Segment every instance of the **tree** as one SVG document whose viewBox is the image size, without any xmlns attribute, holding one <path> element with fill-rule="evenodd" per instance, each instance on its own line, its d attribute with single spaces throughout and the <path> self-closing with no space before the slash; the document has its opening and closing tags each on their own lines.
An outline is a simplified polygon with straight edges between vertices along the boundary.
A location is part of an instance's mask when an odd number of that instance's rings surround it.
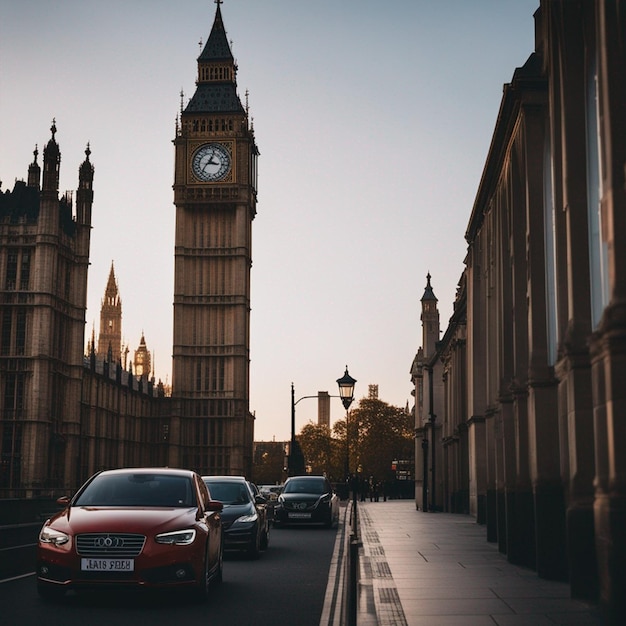
<svg viewBox="0 0 626 626">
<path fill-rule="evenodd" d="M 370 398 L 362 398 L 357 407 L 349 413 L 348 426 L 351 472 L 359 468 L 364 478 L 372 476 L 378 481 L 390 481 L 396 478 L 391 466 L 393 460 L 414 458 L 414 425 L 411 416 L 405 409 L 392 406 L 378 399 Z"/>
<path fill-rule="evenodd" d="M 285 457 L 284 443 L 280 442 L 263 442 L 257 445 L 252 470 L 252 480 L 257 484 L 276 484 L 282 482 L 284 473 L 283 469 Z"/>
<path fill-rule="evenodd" d="M 310 473 L 326 473 L 332 481 L 343 482 L 346 477 L 346 461 L 348 460 L 348 474 L 359 472 L 362 477 L 367 479 L 372 475 L 377 482 L 392 482 L 395 478 L 395 473 L 392 469 L 392 461 L 397 460 L 414 460 L 414 424 L 410 413 L 405 409 L 393 406 L 374 398 L 363 398 L 355 408 L 349 412 L 346 430 L 346 420 L 336 420 L 331 433 L 330 428 L 310 423 L 303 427 L 298 437 Z"/>
<path fill-rule="evenodd" d="M 325 474 L 332 481 L 342 481 L 344 477 L 338 447 L 338 442 L 332 437 L 330 429 L 324 425 L 320 425 L 309 422 L 301 430 L 297 438 L 304 456 L 307 473 L 316 474 Z"/>
</svg>

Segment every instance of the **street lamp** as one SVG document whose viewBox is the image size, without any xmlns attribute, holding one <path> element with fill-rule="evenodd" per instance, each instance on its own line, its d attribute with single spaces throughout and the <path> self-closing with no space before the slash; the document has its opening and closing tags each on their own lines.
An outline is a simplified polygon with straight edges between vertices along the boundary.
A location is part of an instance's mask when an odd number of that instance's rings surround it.
<svg viewBox="0 0 626 626">
<path fill-rule="evenodd" d="M 355 467 L 355 473 L 350 482 L 352 487 L 352 504 L 351 523 L 352 529 L 350 541 L 349 560 L 348 615 L 348 624 L 356 624 L 357 606 L 357 584 L 359 564 L 358 551 L 359 547 L 357 511 L 357 497 L 358 479 Z M 349 408 L 354 398 L 354 388 L 357 381 L 349 375 L 347 364 L 344 376 L 338 379 L 339 394 L 346 412 L 346 464 L 345 471 L 347 480 L 350 476 L 349 469 L 349 439 L 348 435 L 349 415 Z"/>
<path fill-rule="evenodd" d="M 287 463 L 288 476 L 300 475 L 305 473 L 305 469 L 304 456 L 296 437 L 295 428 L 295 411 L 296 406 L 301 400 L 319 397 L 310 395 L 304 396 L 296 400 L 294 385 L 292 382 L 291 387 L 291 438 Z M 337 380 L 339 386 L 340 396 L 328 396 L 334 398 L 339 397 L 347 411 L 353 400 L 354 386 L 357 381 L 349 376 L 347 366 L 344 376 Z M 348 457 L 346 457 L 346 476 L 348 473 Z M 347 416 L 346 418 L 346 443 L 347 441 Z"/>
<path fill-rule="evenodd" d="M 316 396 L 304 396 L 295 401 L 295 392 L 294 385 L 292 382 L 291 387 L 291 439 L 288 460 L 288 476 L 304 475 L 305 469 L 304 457 L 295 433 L 295 407 L 300 401 L 306 398 L 312 398 Z"/>
<path fill-rule="evenodd" d="M 348 410 L 354 398 L 354 388 L 357 381 L 349 375 L 347 366 L 343 377 L 336 380 L 339 388 L 339 396 L 346 411 L 346 447 L 345 470 L 346 480 L 348 480 L 350 474 L 349 469 L 349 449 L 348 426 Z"/>
</svg>

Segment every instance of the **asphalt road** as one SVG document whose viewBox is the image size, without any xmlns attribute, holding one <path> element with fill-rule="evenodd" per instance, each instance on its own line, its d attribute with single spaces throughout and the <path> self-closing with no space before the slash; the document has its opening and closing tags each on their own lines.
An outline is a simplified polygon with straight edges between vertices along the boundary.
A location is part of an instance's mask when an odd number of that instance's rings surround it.
<svg viewBox="0 0 626 626">
<path fill-rule="evenodd" d="M 48 604 L 38 598 L 34 575 L 0 583 L 0 623 L 4 626 L 85 626 L 130 626 L 186 624 L 224 624 L 230 626 L 275 626 L 279 624 L 296 624 L 300 626 L 319 626 L 327 584 L 331 558 L 337 531 L 321 528 L 302 528 L 272 529 L 269 548 L 262 553 L 259 561 L 250 561 L 240 556 L 227 554 L 224 563 L 224 583 L 214 587 L 207 602 L 201 605 L 179 594 L 157 593 L 102 592 L 77 594 L 69 592 L 60 603 Z"/>
</svg>

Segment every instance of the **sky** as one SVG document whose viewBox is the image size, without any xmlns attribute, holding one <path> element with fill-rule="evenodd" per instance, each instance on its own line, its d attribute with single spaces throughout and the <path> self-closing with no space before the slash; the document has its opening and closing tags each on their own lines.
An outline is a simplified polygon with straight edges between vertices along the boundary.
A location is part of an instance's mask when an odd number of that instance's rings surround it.
<svg viewBox="0 0 626 626">
<path fill-rule="evenodd" d="M 253 222 L 252 256 L 250 409 L 255 415 L 255 441 L 290 438 L 292 382 L 296 400 L 296 430 L 317 418 L 317 391 L 338 395 L 336 380 L 347 368 L 356 381 L 355 401 L 367 396 L 369 385 L 378 385 L 379 399 L 397 407 L 412 406 L 410 367 L 421 342 L 420 305 L 428 272 L 438 301 L 442 335 L 448 325 L 467 247 L 464 237 L 497 118 L 503 87 L 534 50 L 534 16 L 538 0 L 224 0 L 221 11 L 238 70 L 239 99 L 248 101 L 260 153 L 257 215 Z M 89 141 L 95 174 L 85 342 L 99 329 L 99 314 L 110 268 L 114 264 L 123 309 L 122 336 L 133 354 L 144 332 L 157 379 L 171 381 L 174 226 L 173 183 L 175 121 L 181 107 L 194 93 L 200 43 L 208 39 L 217 6 L 210 0 L 0 0 L 0 178 L 4 192 L 26 176 L 37 144 L 40 163 L 54 117 L 61 154 L 60 193 L 78 188 L 78 169 Z M 331 424 L 346 416 L 340 399 L 331 399 Z"/>
</svg>

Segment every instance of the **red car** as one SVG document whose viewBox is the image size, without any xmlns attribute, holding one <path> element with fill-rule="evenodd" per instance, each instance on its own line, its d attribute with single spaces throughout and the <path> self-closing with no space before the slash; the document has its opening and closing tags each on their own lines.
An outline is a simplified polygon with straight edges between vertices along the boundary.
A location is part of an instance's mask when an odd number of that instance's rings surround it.
<svg viewBox="0 0 626 626">
<path fill-rule="evenodd" d="M 67 508 L 45 522 L 39 536 L 37 551 L 37 582 L 39 594 L 45 599 L 59 598 L 69 589 L 98 588 L 104 587 L 191 588 L 200 599 L 206 598 L 211 581 L 222 582 L 223 548 L 221 516 L 222 503 L 211 500 L 202 478 L 193 471 L 165 468 L 133 468 L 103 471 L 90 478 L 71 499 L 64 497 L 57 501 Z"/>
</svg>

